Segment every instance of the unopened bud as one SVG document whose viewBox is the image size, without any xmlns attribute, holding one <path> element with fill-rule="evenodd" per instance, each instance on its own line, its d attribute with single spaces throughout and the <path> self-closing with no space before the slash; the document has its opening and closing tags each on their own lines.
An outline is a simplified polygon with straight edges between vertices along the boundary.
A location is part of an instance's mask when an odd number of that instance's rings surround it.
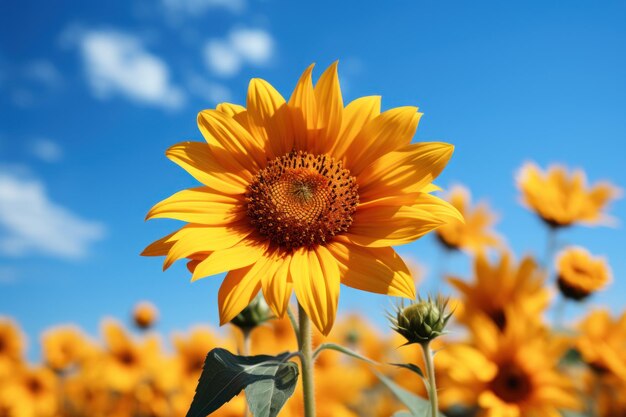
<svg viewBox="0 0 626 417">
<path fill-rule="evenodd" d="M 445 311 L 449 300 L 438 295 L 435 300 L 429 296 L 426 300 L 419 298 L 418 301 L 407 306 L 401 304 L 395 307 L 395 315 L 389 315 L 389 319 L 392 325 L 393 330 L 397 332 L 407 339 L 407 344 L 417 343 L 420 344 L 426 343 L 445 333 L 445 328 L 452 314 Z"/>
<path fill-rule="evenodd" d="M 245 332 L 249 332 L 254 328 L 273 318 L 273 316 L 268 306 L 263 297 L 259 294 L 254 298 L 246 308 L 239 313 L 235 318 L 231 320 L 231 324 L 235 325 Z"/>
</svg>

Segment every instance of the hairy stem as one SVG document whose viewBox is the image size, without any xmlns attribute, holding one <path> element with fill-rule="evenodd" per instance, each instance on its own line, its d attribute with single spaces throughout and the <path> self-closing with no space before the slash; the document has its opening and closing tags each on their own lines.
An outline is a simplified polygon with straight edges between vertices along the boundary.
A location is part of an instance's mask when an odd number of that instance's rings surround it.
<svg viewBox="0 0 626 417">
<path fill-rule="evenodd" d="M 434 366 L 433 355 L 430 346 L 430 342 L 426 342 L 421 345 L 422 349 L 426 368 L 428 383 L 428 393 L 432 411 L 432 417 L 438 417 L 438 403 L 436 382 Z"/>
<path fill-rule="evenodd" d="M 299 305 L 298 317 L 299 321 L 298 331 L 302 366 L 302 377 L 304 404 L 304 417 L 315 417 L 315 404 L 314 377 L 311 326 L 310 320 L 303 308 Z"/>
</svg>

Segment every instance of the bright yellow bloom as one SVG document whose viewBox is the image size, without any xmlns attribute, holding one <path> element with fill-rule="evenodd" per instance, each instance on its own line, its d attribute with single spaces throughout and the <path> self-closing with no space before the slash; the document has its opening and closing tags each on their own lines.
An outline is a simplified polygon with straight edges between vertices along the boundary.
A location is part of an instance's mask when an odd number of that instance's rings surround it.
<svg viewBox="0 0 626 417">
<path fill-rule="evenodd" d="M 579 325 L 580 335 L 577 340 L 576 347 L 580 352 L 584 360 L 594 368 L 602 373 L 609 373 L 620 379 L 622 382 L 626 383 L 626 311 L 618 319 L 612 319 L 610 313 L 605 310 L 595 310 L 588 315 Z"/>
<path fill-rule="evenodd" d="M 526 417 L 535 416 L 558 417 L 560 409 L 578 410 L 580 405 L 568 376 L 561 374 L 557 367 L 559 360 L 568 346 L 563 340 L 553 339 L 544 331 L 522 317 L 509 317 L 507 326 L 503 332 L 492 322 L 483 316 L 476 316 L 471 323 L 473 344 L 453 344 L 438 352 L 439 363 L 447 371 L 442 373 L 439 384 L 442 403 L 446 404 L 463 403 L 470 406 L 479 406 L 479 417 Z"/>
<path fill-rule="evenodd" d="M 445 198 L 463 215 L 465 222 L 457 221 L 451 222 L 438 228 L 436 234 L 440 242 L 447 248 L 466 251 L 473 254 L 481 253 L 490 248 L 497 248 L 501 246 L 501 239 L 491 228 L 497 220 L 497 216 L 491 210 L 487 204 L 483 202 L 479 203 L 473 207 L 471 205 L 471 195 L 469 190 L 462 186 L 458 185 L 452 187 Z"/>
<path fill-rule="evenodd" d="M 598 257 L 592 257 L 590 253 L 585 249 L 580 247 L 570 247 L 563 250 L 558 257 L 557 264 L 558 286 L 564 296 L 576 300 L 581 300 L 602 289 L 611 281 L 611 271 L 604 258 Z"/>
<path fill-rule="evenodd" d="M 543 310 L 548 306 L 550 295 L 548 291 L 544 286 L 545 274 L 532 258 L 526 257 L 518 265 L 514 261 L 511 254 L 503 253 L 499 262 L 490 265 L 487 257 L 481 254 L 475 258 L 474 267 L 474 283 L 469 283 L 457 278 L 449 278 L 450 283 L 461 293 L 463 307 L 455 312 L 455 318 L 466 323 L 476 314 L 485 314 L 502 330 L 506 325 L 506 310 L 515 310 L 526 316 L 538 318 Z"/>
<path fill-rule="evenodd" d="M 143 301 L 137 304 L 133 310 L 133 319 L 135 323 L 138 327 L 142 329 L 146 329 L 152 327 L 157 319 L 158 315 L 158 310 L 152 303 Z"/>
<path fill-rule="evenodd" d="M 70 325 L 58 327 L 48 330 L 43 334 L 41 338 L 43 358 L 47 365 L 53 369 L 59 371 L 63 370 L 76 364 L 82 360 L 90 349 L 89 342 L 87 342 L 86 336 L 75 326 Z"/>
<path fill-rule="evenodd" d="M 141 343 L 136 342 L 131 338 L 120 324 L 112 320 L 108 320 L 103 323 L 102 329 L 104 338 L 106 345 L 106 354 L 103 358 L 99 359 L 99 365 L 101 366 L 102 378 L 112 390 L 123 392 L 128 392 L 134 388 L 145 375 L 149 365 L 153 362 L 158 349 L 157 343 L 155 339 L 148 339 Z"/>
<path fill-rule="evenodd" d="M 17 324 L 11 319 L 0 316 L 0 381 L 11 374 L 13 367 L 22 361 L 22 357 L 25 347 L 25 338 Z"/>
<path fill-rule="evenodd" d="M 612 223 L 612 218 L 602 212 L 610 202 L 621 195 L 621 191 L 608 182 L 600 182 L 588 188 L 585 173 L 581 170 L 574 170 L 570 175 L 565 168 L 560 166 L 551 166 L 545 174 L 533 163 L 527 163 L 520 170 L 517 177 L 517 183 L 522 193 L 522 201 L 551 227 L 563 227 L 578 223 L 590 225 Z"/>
<path fill-rule="evenodd" d="M 262 290 L 268 304 L 277 316 L 283 317 L 292 291 L 319 331 L 327 335 L 334 322 L 341 283 L 365 291 L 413 298 L 415 293 L 413 281 L 404 263 L 391 247 L 411 242 L 439 226 L 463 218 L 453 206 L 429 193 L 437 189 L 432 182 L 444 168 L 454 148 L 446 143 L 411 143 L 421 115 L 415 107 L 399 107 L 380 113 L 380 97 L 362 97 L 344 107 L 337 74 L 337 64 L 332 64 L 322 75 L 314 88 L 311 76 L 313 65 L 304 72 L 288 102 L 266 81 L 254 79 L 250 82 L 246 107 L 226 103 L 198 114 L 198 125 L 206 142 L 184 142 L 169 149 L 165 154 L 204 185 L 179 192 L 152 207 L 146 218 L 166 217 L 188 222 L 183 228 L 151 244 L 142 254 L 149 256 L 165 256 L 165 269 L 177 260 L 188 258 L 193 280 L 228 271 L 218 295 L 221 324 L 229 322 Z"/>
<path fill-rule="evenodd" d="M 209 328 L 203 327 L 196 327 L 190 331 L 188 335 L 176 334 L 173 336 L 172 341 L 178 357 L 181 363 L 181 370 L 185 379 L 193 381 L 195 386 L 200 375 L 204 364 L 205 359 L 209 351 L 217 347 L 228 348 L 232 347 L 216 335 L 216 333 Z"/>
<path fill-rule="evenodd" d="M 56 375 L 50 369 L 44 368 L 34 368 L 32 369 L 26 369 L 16 375 L 18 383 L 23 389 L 26 395 L 26 402 L 32 404 L 34 412 L 34 416 L 41 417 L 51 417 L 56 415 L 58 407 L 57 387 L 58 383 Z"/>
<path fill-rule="evenodd" d="M 0 416 L 5 417 L 36 417 L 34 405 L 31 401 L 30 395 L 23 385 L 13 382 L 9 383 L 4 383 L 0 384 Z"/>
</svg>

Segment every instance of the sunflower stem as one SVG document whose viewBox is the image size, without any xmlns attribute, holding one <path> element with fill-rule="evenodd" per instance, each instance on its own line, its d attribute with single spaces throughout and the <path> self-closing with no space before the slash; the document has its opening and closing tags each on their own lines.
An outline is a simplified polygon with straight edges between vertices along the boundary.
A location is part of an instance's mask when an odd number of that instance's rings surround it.
<svg viewBox="0 0 626 417">
<path fill-rule="evenodd" d="M 428 393 L 431 406 L 432 413 L 432 417 L 438 417 L 438 403 L 436 381 L 434 368 L 433 353 L 430 347 L 430 342 L 428 341 L 421 344 L 420 345 L 422 348 L 427 375 L 428 385 Z"/>
<path fill-rule="evenodd" d="M 304 404 L 304 417 L 315 417 L 314 374 L 314 367 L 312 347 L 312 342 L 311 325 L 310 320 L 306 313 L 300 304 L 298 306 L 298 314 L 299 322 L 298 331 L 299 335 L 298 339 L 301 356 L 302 380 Z"/>
</svg>

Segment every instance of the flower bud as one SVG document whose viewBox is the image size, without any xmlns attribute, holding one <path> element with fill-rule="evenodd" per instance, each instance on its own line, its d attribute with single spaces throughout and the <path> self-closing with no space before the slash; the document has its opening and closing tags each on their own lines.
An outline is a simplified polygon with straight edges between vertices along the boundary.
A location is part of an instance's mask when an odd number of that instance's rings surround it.
<svg viewBox="0 0 626 417">
<path fill-rule="evenodd" d="M 247 307 L 238 314 L 235 318 L 231 320 L 231 324 L 235 325 L 245 332 L 248 332 L 257 326 L 273 318 L 270 310 L 263 297 L 259 293 L 250 303 Z"/>
<path fill-rule="evenodd" d="M 139 302 L 135 307 L 133 311 L 133 320 L 136 326 L 143 330 L 147 329 L 153 326 L 157 319 L 158 315 L 158 311 L 156 307 L 151 303 L 147 302 Z"/>
<path fill-rule="evenodd" d="M 407 344 L 417 343 L 420 344 L 426 343 L 445 333 L 445 327 L 452 314 L 445 311 L 449 300 L 438 295 L 434 300 L 430 296 L 425 300 L 419 298 L 418 301 L 407 306 L 401 304 L 395 307 L 395 317 L 389 314 L 389 319 L 392 325 L 393 330 L 397 332 L 407 339 Z"/>
</svg>

